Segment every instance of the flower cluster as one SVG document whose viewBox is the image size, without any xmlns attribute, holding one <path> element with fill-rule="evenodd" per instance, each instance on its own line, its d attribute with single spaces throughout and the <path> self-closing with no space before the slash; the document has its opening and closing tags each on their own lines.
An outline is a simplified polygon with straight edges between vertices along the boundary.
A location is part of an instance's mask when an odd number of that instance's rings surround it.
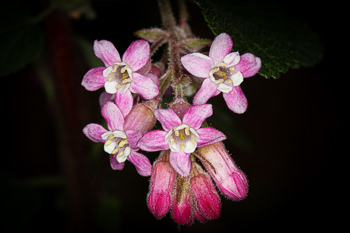
<svg viewBox="0 0 350 233">
<path fill-rule="evenodd" d="M 207 103 L 210 98 L 222 93 L 229 109 L 236 113 L 243 114 L 247 108 L 247 100 L 240 86 L 244 79 L 255 75 L 262 65 L 259 58 L 249 53 L 241 55 L 237 52 L 231 52 L 233 44 L 231 37 L 225 33 L 218 35 L 211 44 L 208 56 L 198 52 L 210 43 L 206 40 L 194 38 L 182 28 L 176 27 L 178 33 L 174 34 L 174 30 L 150 29 L 141 30 L 137 34 L 143 39 L 132 42 L 122 57 L 112 43 L 105 40 L 95 41 L 93 47 L 95 55 L 102 60 L 105 66 L 91 69 L 83 76 L 82 85 L 89 91 L 104 89 L 100 97 L 101 113 L 107 124 L 107 128 L 95 123 L 88 124 L 82 131 L 91 141 L 104 143 L 104 150 L 110 157 L 111 168 L 115 170 L 123 170 L 126 160 L 131 162 L 141 176 L 151 176 L 147 205 L 157 219 L 162 218 L 170 211 L 173 220 L 180 224 L 191 225 L 195 219 L 201 222 L 220 217 L 221 203 L 217 189 L 226 197 L 233 200 L 241 200 L 246 197 L 248 188 L 246 176 L 235 164 L 222 142 L 227 137 L 218 130 L 207 126 L 206 119 L 213 115 L 212 105 Z M 194 85 L 193 79 L 201 80 L 201 86 L 194 96 L 191 105 L 184 94 L 184 87 Z M 167 63 L 164 58 L 157 62 L 150 60 L 158 45 L 168 43 L 167 52 Z M 153 164 L 140 151 L 149 152 L 160 151 L 159 156 Z M 163 95 L 174 92 L 174 99 L 166 108 L 162 107 Z M 156 127 L 156 119 L 162 127 Z"/>
</svg>

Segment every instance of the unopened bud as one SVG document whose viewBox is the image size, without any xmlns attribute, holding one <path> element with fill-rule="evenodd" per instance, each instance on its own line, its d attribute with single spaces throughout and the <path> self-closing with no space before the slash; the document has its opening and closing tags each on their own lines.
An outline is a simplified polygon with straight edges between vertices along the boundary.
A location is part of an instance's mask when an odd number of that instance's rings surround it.
<svg viewBox="0 0 350 233">
<path fill-rule="evenodd" d="M 139 131 L 143 134 L 144 134 L 153 128 L 156 122 L 156 119 L 154 115 L 152 107 L 148 107 L 150 106 L 154 106 L 152 104 L 148 104 L 148 102 L 140 104 L 134 106 L 129 114 L 126 116 L 124 124 L 124 130 L 130 129 Z"/>
<path fill-rule="evenodd" d="M 185 177 L 178 176 L 175 187 L 172 197 L 172 202 L 171 215 L 174 221 L 180 224 L 185 225 L 183 224 L 190 225 L 193 223 L 192 206 L 193 200 L 193 196 L 188 182 L 188 178 L 183 178 Z"/>
<path fill-rule="evenodd" d="M 165 216 L 169 209 L 171 204 L 171 196 L 174 186 L 177 173 L 176 172 L 168 161 L 159 160 L 154 163 L 151 179 L 149 194 L 148 193 L 147 203 L 149 210 L 154 214 L 157 219 L 159 219 Z M 164 155 L 165 153 L 169 154 L 169 151 L 162 151 L 160 157 L 165 157 Z"/>
<path fill-rule="evenodd" d="M 198 212 L 197 215 L 205 217 L 207 219 L 215 219 L 219 217 L 221 209 L 221 204 L 219 196 L 211 179 L 209 175 L 200 168 L 199 165 L 194 163 L 194 167 L 198 166 L 192 170 L 196 169 L 201 170 L 196 174 L 190 178 L 190 184 L 193 194 L 195 198 Z"/>
<path fill-rule="evenodd" d="M 236 200 L 240 200 L 244 199 L 247 195 L 248 189 L 248 182 L 246 177 L 244 173 L 239 169 L 237 167 L 232 159 L 226 150 L 224 145 L 221 141 L 213 144 L 198 148 L 198 151 L 200 155 L 199 157 L 206 169 L 210 174 L 216 183 L 220 191 L 226 196 L 231 199 Z"/>
</svg>

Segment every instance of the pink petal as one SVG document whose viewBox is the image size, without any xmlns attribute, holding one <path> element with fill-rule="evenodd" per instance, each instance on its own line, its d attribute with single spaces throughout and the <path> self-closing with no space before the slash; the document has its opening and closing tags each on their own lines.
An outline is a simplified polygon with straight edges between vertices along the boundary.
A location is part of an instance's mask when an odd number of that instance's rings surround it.
<svg viewBox="0 0 350 233">
<path fill-rule="evenodd" d="M 141 137 L 143 136 L 141 132 L 140 131 L 132 130 L 128 130 L 125 132 L 127 136 L 127 139 L 131 148 L 131 149 L 136 150 L 138 149 L 137 144 Z"/>
<path fill-rule="evenodd" d="M 259 57 L 257 57 L 252 54 L 248 53 L 245 54 L 243 54 L 240 58 L 240 62 L 234 67 L 239 71 L 240 71 L 245 78 L 254 76 L 260 69 L 261 67 L 261 61 Z"/>
<path fill-rule="evenodd" d="M 112 43 L 106 40 L 99 40 L 101 41 L 95 40 L 94 43 L 94 49 L 95 55 L 103 61 L 106 67 L 110 66 L 114 63 L 121 62 L 120 56 L 119 53 Z"/>
<path fill-rule="evenodd" d="M 165 137 L 167 133 L 167 132 L 159 130 L 155 130 L 147 133 L 140 139 L 137 146 L 141 149 L 145 151 L 151 151 L 149 152 L 156 151 L 165 150 L 169 149 L 169 144 L 165 141 Z"/>
<path fill-rule="evenodd" d="M 217 88 L 212 82 L 209 78 L 204 80 L 201 87 L 196 94 L 193 99 L 193 104 L 197 105 L 201 104 L 205 104 L 210 98 L 219 94 L 220 92 Z"/>
<path fill-rule="evenodd" d="M 188 109 L 184 115 L 183 119 L 183 123 L 186 124 L 190 125 L 192 128 L 199 129 L 201 126 L 204 120 L 213 114 L 212 105 L 210 104 L 205 104 L 201 105 L 196 105 L 192 106 Z"/>
<path fill-rule="evenodd" d="M 156 119 L 161 123 L 164 130 L 167 131 L 168 131 L 174 127 L 179 125 L 182 123 L 180 119 L 175 112 L 171 109 L 156 109 L 154 112 Z"/>
<path fill-rule="evenodd" d="M 181 176 L 186 177 L 189 175 L 191 168 L 191 162 L 189 157 L 190 155 L 190 153 L 185 153 L 184 151 L 180 150 L 179 152 L 175 152 L 171 151 L 169 157 L 170 163 L 177 173 L 179 173 Z"/>
<path fill-rule="evenodd" d="M 200 147 L 212 144 L 216 142 L 222 141 L 226 139 L 226 136 L 221 132 L 215 129 L 211 128 L 201 128 L 197 130 L 197 132 L 200 138 L 197 141 L 197 147 Z"/>
<path fill-rule="evenodd" d="M 192 53 L 181 57 L 181 62 L 187 71 L 193 75 L 201 78 L 205 78 L 209 77 L 209 72 L 211 68 L 211 66 L 213 62 L 211 58 L 207 56 L 200 53 Z"/>
<path fill-rule="evenodd" d="M 130 112 L 132 108 L 133 104 L 133 97 L 130 91 L 128 90 L 126 90 L 125 93 L 121 93 L 117 91 L 115 94 L 115 103 L 119 109 L 122 113 L 125 118 Z"/>
<path fill-rule="evenodd" d="M 110 165 L 113 170 L 122 170 L 124 168 L 125 164 L 125 162 L 121 163 L 118 162 L 116 158 L 117 154 L 111 154 L 110 157 Z"/>
<path fill-rule="evenodd" d="M 92 123 L 89 124 L 83 128 L 83 133 L 91 140 L 95 142 L 105 142 L 105 140 L 100 136 L 103 134 L 108 131 L 105 128 L 98 124 Z"/>
<path fill-rule="evenodd" d="M 150 57 L 150 47 L 147 41 L 143 40 L 139 40 L 132 42 L 123 55 L 122 61 L 128 64 L 133 71 L 136 71 L 143 67 L 146 64 Z"/>
<path fill-rule="evenodd" d="M 136 73 L 133 73 L 133 79 L 130 89 L 132 92 L 140 94 L 144 99 L 151 99 L 155 97 L 159 94 L 159 89 L 157 85 L 149 78 L 140 74 Z"/>
<path fill-rule="evenodd" d="M 223 96 L 229 109 L 236 113 L 241 114 L 245 112 L 247 108 L 247 100 L 240 86 L 233 86 L 233 90 L 228 93 L 223 93 Z"/>
<path fill-rule="evenodd" d="M 84 76 L 81 85 L 86 88 L 85 89 L 89 91 L 93 91 L 97 90 L 102 87 L 103 87 L 107 79 L 103 75 L 103 70 L 107 68 L 103 67 L 97 67 L 89 70 Z"/>
<path fill-rule="evenodd" d="M 113 103 L 111 102 L 107 102 L 102 108 L 101 112 L 106 121 L 107 121 L 108 129 L 112 131 L 115 130 L 119 130 L 123 131 L 124 118 L 121 112 L 117 106 Z"/>
<path fill-rule="evenodd" d="M 224 57 L 223 62 L 226 63 L 227 66 L 230 67 L 239 63 L 240 59 L 240 57 L 239 52 L 233 52 L 231 53 L 230 53 Z"/>
<path fill-rule="evenodd" d="M 150 176 L 152 172 L 152 166 L 148 158 L 144 155 L 140 153 L 133 151 L 132 151 L 128 157 L 127 159 L 132 163 L 133 163 L 138 173 L 142 176 Z"/>
<path fill-rule="evenodd" d="M 209 53 L 209 57 L 213 59 L 215 65 L 222 62 L 225 56 L 229 54 L 231 52 L 233 44 L 231 37 L 227 34 L 225 33 L 221 33 L 216 37 L 212 43 Z"/>
</svg>

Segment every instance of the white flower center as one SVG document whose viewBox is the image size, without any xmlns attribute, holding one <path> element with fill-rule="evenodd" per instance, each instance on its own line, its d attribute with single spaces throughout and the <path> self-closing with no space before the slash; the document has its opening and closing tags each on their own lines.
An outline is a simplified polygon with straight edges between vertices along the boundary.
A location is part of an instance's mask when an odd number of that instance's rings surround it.
<svg viewBox="0 0 350 233">
<path fill-rule="evenodd" d="M 182 150 L 187 153 L 193 153 L 197 146 L 197 141 L 199 138 L 199 136 L 195 130 L 188 125 L 186 124 L 182 124 L 180 125 L 175 127 L 168 132 L 165 138 L 165 139 L 169 144 L 171 151 L 178 152 Z"/>
<path fill-rule="evenodd" d="M 221 91 L 221 92 L 228 93 L 232 90 L 232 83 L 233 85 L 234 86 L 239 86 L 243 81 L 243 77 L 241 73 L 242 72 L 236 71 L 234 66 L 228 67 L 226 63 L 222 63 L 210 70 L 209 75 L 210 78 L 212 82 L 216 85 L 217 89 Z"/>
<path fill-rule="evenodd" d="M 131 149 L 125 133 L 122 131 L 114 130 L 116 131 L 109 131 L 103 134 L 102 134 L 101 138 L 105 140 L 107 140 L 104 145 L 104 150 L 109 154 L 117 154 L 116 158 L 119 163 L 121 163 L 125 161 L 129 155 L 131 151 Z"/>
<path fill-rule="evenodd" d="M 132 71 L 128 65 L 126 64 L 122 62 L 123 63 L 116 63 L 106 68 L 103 72 L 103 76 L 109 79 L 105 82 L 105 89 L 107 93 L 114 94 L 118 91 L 117 90 L 118 88 L 121 93 L 125 93 L 126 90 L 130 87 L 132 80 Z"/>
</svg>

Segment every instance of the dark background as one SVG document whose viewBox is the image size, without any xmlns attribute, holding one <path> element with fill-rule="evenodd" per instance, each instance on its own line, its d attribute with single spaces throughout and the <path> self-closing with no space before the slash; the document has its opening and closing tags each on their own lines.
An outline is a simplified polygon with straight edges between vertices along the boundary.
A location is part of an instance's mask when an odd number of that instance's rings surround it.
<svg viewBox="0 0 350 233">
<path fill-rule="evenodd" d="M 77 45 L 77 38 L 84 38 L 92 49 L 93 39 L 107 39 L 114 43 L 121 55 L 130 43 L 137 38 L 132 35 L 135 30 L 161 25 L 156 1 L 93 1 L 91 5 L 97 17 L 90 20 L 83 16 L 79 19 L 73 19 L 63 12 L 55 12 L 39 24 L 45 35 L 45 48 L 39 62 L 31 63 L 22 69 L 8 76 L 1 77 L 3 114 L 2 129 L 3 134 L 0 177 L 1 185 L 1 232 L 7 232 L 135 232 L 139 230 L 154 232 L 176 232 L 180 230 L 168 214 L 163 220 L 156 220 L 146 207 L 149 178 L 139 177 L 132 165 L 128 162 L 122 172 L 110 170 L 108 157 L 103 151 L 102 144 L 92 143 L 80 132 L 85 125 L 92 122 L 101 122 L 98 101 L 99 92 L 88 92 L 80 84 L 83 76 L 90 67 L 87 57 Z M 346 108 L 346 66 L 341 63 L 343 53 L 338 46 L 345 36 L 342 6 L 334 3 L 327 5 L 311 5 L 301 1 L 287 1 L 282 4 L 290 15 L 306 21 L 314 31 L 319 34 L 324 45 L 324 57 L 315 67 L 288 71 L 277 80 L 266 79 L 258 75 L 243 82 L 242 87 L 250 103 L 246 114 L 238 115 L 222 109 L 225 105 L 221 95 L 210 100 L 214 107 L 214 116 L 207 120 L 215 127 L 215 111 L 230 120 L 229 127 L 221 126 L 216 128 L 228 134 L 236 135 L 225 143 L 233 158 L 246 174 L 250 184 L 248 198 L 238 203 L 222 197 L 222 210 L 220 218 L 203 224 L 196 222 L 190 227 L 181 227 L 181 232 L 244 232 L 252 230 L 270 230 L 283 232 L 287 230 L 311 230 L 334 229 L 343 223 L 340 212 L 343 208 L 346 214 L 345 202 L 340 202 L 346 182 L 341 182 L 341 163 L 345 166 L 348 152 L 341 147 L 348 136 L 340 136 L 340 129 L 345 127 L 341 120 Z M 191 17 L 189 22 L 195 35 L 205 38 L 214 38 L 204 21 L 199 8 L 190 1 L 188 6 Z M 25 3 L 35 15 L 46 7 L 47 1 Z M 54 88 L 49 93 L 43 84 L 47 78 Z M 152 153 L 148 156 L 152 162 L 158 154 Z"/>
</svg>

